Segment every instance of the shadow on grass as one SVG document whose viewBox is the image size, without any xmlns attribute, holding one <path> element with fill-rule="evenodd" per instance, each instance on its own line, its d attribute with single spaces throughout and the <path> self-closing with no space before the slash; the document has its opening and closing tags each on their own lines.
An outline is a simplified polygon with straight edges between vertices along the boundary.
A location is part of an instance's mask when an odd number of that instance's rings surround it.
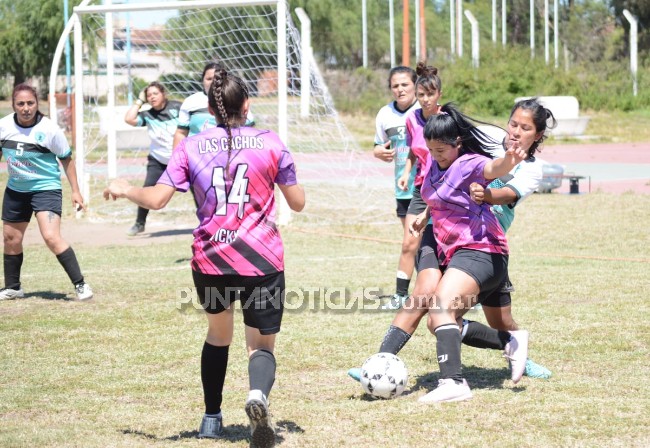
<svg viewBox="0 0 650 448">
<path fill-rule="evenodd" d="M 187 229 L 173 229 L 154 232 L 148 233 L 148 238 L 164 237 L 169 236 L 185 235 L 189 234 L 191 235 L 194 229 L 192 227 Z"/>
<path fill-rule="evenodd" d="M 463 375 L 472 389 L 504 389 L 504 381 L 510 381 L 511 374 L 510 369 L 506 367 L 500 368 L 484 368 L 472 366 L 468 367 L 463 367 Z M 422 388 L 430 391 L 434 389 L 438 386 L 439 372 L 417 376 L 415 383 L 410 389 L 409 394 Z M 525 389 L 522 387 L 517 387 L 512 391 L 520 392 Z"/>
<path fill-rule="evenodd" d="M 66 294 L 50 291 L 33 291 L 25 294 L 23 299 L 33 298 L 37 298 L 47 300 L 60 300 L 73 301 L 75 298 L 70 297 Z"/>
<path fill-rule="evenodd" d="M 160 436 L 133 429 L 123 429 L 121 432 L 126 435 L 132 435 L 150 440 L 165 441 L 177 441 L 185 439 L 193 439 L 198 437 L 198 431 L 182 431 L 178 434 L 165 437 Z M 243 441 L 250 441 L 250 427 L 247 425 L 236 424 L 232 425 L 224 426 L 223 436 L 218 440 L 235 443 Z M 281 443 L 284 441 L 283 432 L 292 433 L 304 433 L 305 431 L 293 421 L 281 420 L 276 423 L 276 443 Z"/>
</svg>

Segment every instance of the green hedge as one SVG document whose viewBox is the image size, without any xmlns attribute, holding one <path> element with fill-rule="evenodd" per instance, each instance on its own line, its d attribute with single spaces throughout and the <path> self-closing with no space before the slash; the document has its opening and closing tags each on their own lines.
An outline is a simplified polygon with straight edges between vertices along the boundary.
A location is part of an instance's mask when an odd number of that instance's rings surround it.
<svg viewBox="0 0 650 448">
<path fill-rule="evenodd" d="M 430 61 L 431 65 L 437 66 L 443 83 L 443 102 L 453 101 L 469 114 L 489 116 L 507 115 L 517 96 L 537 96 L 566 95 L 578 97 L 581 109 L 630 111 L 650 108 L 650 67 L 647 62 L 638 69 L 638 95 L 633 97 L 631 76 L 628 65 L 607 61 L 591 66 L 574 66 L 567 71 L 562 67 L 554 68 L 552 60 L 547 67 L 542 54 L 531 60 L 529 48 L 494 48 L 490 47 L 481 50 L 481 66 L 477 69 L 472 68 L 469 56 L 455 62 L 443 61 Z M 358 69 L 350 72 L 330 72 L 326 77 L 338 110 L 345 113 L 375 114 L 383 104 L 390 100 L 390 93 L 387 87 L 387 70 Z"/>
</svg>

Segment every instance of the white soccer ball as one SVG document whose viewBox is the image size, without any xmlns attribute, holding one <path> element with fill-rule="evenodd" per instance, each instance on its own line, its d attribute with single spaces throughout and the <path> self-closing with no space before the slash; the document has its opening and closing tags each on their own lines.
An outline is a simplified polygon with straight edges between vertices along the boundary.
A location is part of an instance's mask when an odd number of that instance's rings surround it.
<svg viewBox="0 0 650 448">
<path fill-rule="evenodd" d="M 378 353 L 369 357 L 363 364 L 361 369 L 360 382 L 365 392 L 375 397 L 379 398 L 388 399 L 396 397 L 402 394 L 408 382 L 408 372 L 404 363 L 397 356 L 390 353 Z"/>
</svg>

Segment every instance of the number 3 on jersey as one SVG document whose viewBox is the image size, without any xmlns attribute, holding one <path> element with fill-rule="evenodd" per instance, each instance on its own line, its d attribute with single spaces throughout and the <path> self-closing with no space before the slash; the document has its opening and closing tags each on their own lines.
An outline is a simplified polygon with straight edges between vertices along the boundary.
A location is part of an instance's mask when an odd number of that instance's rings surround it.
<svg viewBox="0 0 650 448">
<path fill-rule="evenodd" d="M 215 215 L 221 216 L 225 216 L 227 212 L 227 204 L 238 204 L 238 211 L 237 215 L 240 220 L 243 216 L 244 206 L 250 199 L 247 189 L 249 183 L 249 179 L 245 175 L 248 168 L 246 164 L 237 165 L 235 176 L 229 191 L 226 191 L 226 181 L 223 167 L 218 167 L 214 168 L 212 178 L 212 185 L 215 191 L 216 203 Z"/>
</svg>

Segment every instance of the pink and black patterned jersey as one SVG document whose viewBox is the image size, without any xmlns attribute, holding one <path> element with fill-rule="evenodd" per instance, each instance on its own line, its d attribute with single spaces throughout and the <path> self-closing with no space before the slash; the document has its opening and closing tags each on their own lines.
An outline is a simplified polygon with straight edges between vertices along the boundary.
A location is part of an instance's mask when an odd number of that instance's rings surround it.
<svg viewBox="0 0 650 448">
<path fill-rule="evenodd" d="M 166 170 L 158 182 L 186 192 L 192 184 L 196 201 L 200 205 L 197 211 L 199 225 L 194 231 L 192 269 L 206 274 L 256 276 L 271 274 L 284 270 L 284 254 L 282 242 L 276 224 L 276 207 L 274 195 L 274 184 L 293 185 L 297 183 L 293 158 L 275 132 L 246 127 L 232 129 L 232 147 L 228 174 L 224 171 L 228 160 L 227 131 L 220 125 L 185 139 L 175 148 Z"/>
<path fill-rule="evenodd" d="M 447 265 L 455 252 L 459 249 L 470 249 L 489 253 L 508 254 L 508 247 L 505 234 L 487 203 L 478 205 L 470 199 L 469 186 L 474 181 L 486 187 L 489 182 L 484 176 L 484 168 L 489 158 L 475 154 L 464 154 L 457 159 L 445 170 L 441 170 L 437 162 L 432 161 L 421 188 L 422 199 L 430 206 L 431 217 L 434 224 L 434 234 L 438 244 L 439 256 L 442 265 Z"/>
<path fill-rule="evenodd" d="M 410 148 L 417 159 L 418 170 L 414 182 L 414 186 L 421 186 L 424 177 L 428 169 L 431 158 L 424 136 L 424 127 L 426 124 L 426 120 L 423 116 L 420 108 L 409 113 L 406 118 L 407 139 L 406 143 Z"/>
</svg>

